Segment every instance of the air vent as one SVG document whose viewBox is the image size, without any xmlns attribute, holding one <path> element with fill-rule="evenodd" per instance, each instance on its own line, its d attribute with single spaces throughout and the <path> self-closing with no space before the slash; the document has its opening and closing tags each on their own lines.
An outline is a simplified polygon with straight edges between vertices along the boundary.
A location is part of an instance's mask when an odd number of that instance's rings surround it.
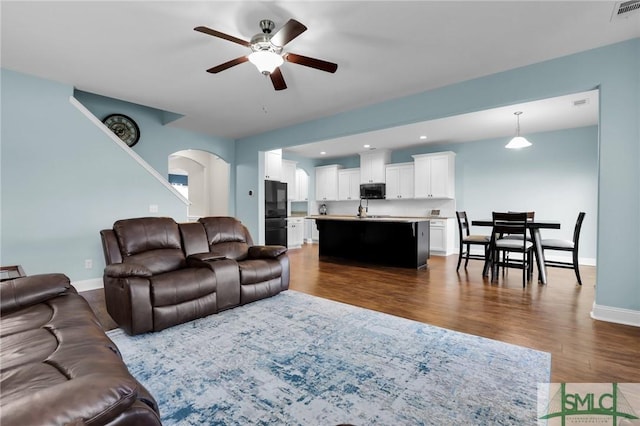
<svg viewBox="0 0 640 426">
<path fill-rule="evenodd" d="M 630 1 L 620 2 L 616 2 L 612 13 L 611 20 L 612 21 L 621 19 L 625 19 L 632 15 L 640 13 L 640 0 L 632 0 Z"/>
</svg>

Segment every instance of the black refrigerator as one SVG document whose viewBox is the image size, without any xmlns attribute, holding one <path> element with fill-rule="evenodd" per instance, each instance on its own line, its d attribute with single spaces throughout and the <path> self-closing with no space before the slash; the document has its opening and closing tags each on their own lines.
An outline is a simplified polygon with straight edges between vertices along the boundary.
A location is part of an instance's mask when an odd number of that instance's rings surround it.
<svg viewBox="0 0 640 426">
<path fill-rule="evenodd" d="M 265 244 L 270 245 L 280 245 L 287 246 L 287 184 L 282 182 L 277 181 L 265 180 Z"/>
</svg>

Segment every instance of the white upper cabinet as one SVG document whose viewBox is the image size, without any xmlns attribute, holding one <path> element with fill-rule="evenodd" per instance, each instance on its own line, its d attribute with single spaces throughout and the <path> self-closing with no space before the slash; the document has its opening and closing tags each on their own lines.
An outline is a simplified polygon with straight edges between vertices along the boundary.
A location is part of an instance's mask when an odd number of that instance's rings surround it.
<svg viewBox="0 0 640 426">
<path fill-rule="evenodd" d="M 451 152 L 441 152 L 439 153 L 416 155 L 412 156 L 414 159 L 414 198 L 436 198 L 451 199 L 455 198 L 455 153 Z"/>
<path fill-rule="evenodd" d="M 316 167 L 316 201 L 333 201 L 338 200 L 338 171 L 343 167 L 338 165 L 329 165 L 325 166 Z"/>
<path fill-rule="evenodd" d="M 296 192 L 295 201 L 308 201 L 308 183 L 309 177 L 307 173 L 302 169 L 298 168 L 295 170 L 296 184 Z"/>
<path fill-rule="evenodd" d="M 386 175 L 386 164 L 389 163 L 390 157 L 390 150 L 374 150 L 368 152 L 360 153 L 360 183 L 385 183 Z"/>
<path fill-rule="evenodd" d="M 296 162 L 282 159 L 282 173 L 281 180 L 287 183 L 287 196 L 288 200 L 295 200 L 297 195 L 296 174 Z"/>
<path fill-rule="evenodd" d="M 399 163 L 386 166 L 386 199 L 410 199 L 414 198 L 414 163 Z"/>
<path fill-rule="evenodd" d="M 267 151 L 264 154 L 264 180 L 271 180 L 280 181 L 282 178 L 282 153 L 281 148 L 277 150 Z"/>
<path fill-rule="evenodd" d="M 338 200 L 359 200 L 360 190 L 360 169 L 357 168 L 353 169 L 343 169 L 338 172 Z"/>
</svg>

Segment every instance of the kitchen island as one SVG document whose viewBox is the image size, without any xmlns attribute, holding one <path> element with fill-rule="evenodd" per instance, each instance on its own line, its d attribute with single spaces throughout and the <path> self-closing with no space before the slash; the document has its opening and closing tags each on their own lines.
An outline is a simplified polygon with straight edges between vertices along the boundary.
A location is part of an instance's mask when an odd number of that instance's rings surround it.
<svg viewBox="0 0 640 426">
<path fill-rule="evenodd" d="M 353 216 L 316 215 L 308 217 L 315 220 L 319 235 L 319 255 L 337 257 L 369 263 L 410 268 L 423 268 L 427 266 L 427 260 L 429 256 L 429 230 L 430 224 L 427 218 L 381 216 L 371 216 L 364 218 Z"/>
</svg>

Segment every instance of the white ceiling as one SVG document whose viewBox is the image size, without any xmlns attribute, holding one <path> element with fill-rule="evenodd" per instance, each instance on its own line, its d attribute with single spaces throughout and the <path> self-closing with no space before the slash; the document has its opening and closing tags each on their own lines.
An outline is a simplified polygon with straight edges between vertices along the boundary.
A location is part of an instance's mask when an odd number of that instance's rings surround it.
<svg viewBox="0 0 640 426">
<path fill-rule="evenodd" d="M 2 67 L 69 84 L 86 91 L 185 115 L 170 125 L 197 132 L 236 139 L 396 98 L 640 36 L 640 13 L 625 19 L 610 21 L 614 1 L 510 1 L 293 1 L 259 2 L 123 1 L 45 2 L 1 1 L 2 36 L 1 55 Z M 277 29 L 292 17 L 306 25 L 309 29 L 286 46 L 285 50 L 338 63 L 337 73 L 330 74 L 287 62 L 281 68 L 289 89 L 276 93 L 267 77 L 263 76 L 248 62 L 214 75 L 204 70 L 248 53 L 245 47 L 192 30 L 200 24 L 246 40 L 259 31 L 258 21 L 265 18 L 274 20 Z M 431 122 L 427 130 L 431 138 L 454 141 L 466 137 L 453 131 L 468 129 L 468 125 L 451 127 L 446 121 Z M 522 118 L 522 133 L 537 131 L 535 113 L 526 110 Z M 503 126 L 513 133 L 514 121 L 512 108 L 505 108 Z M 400 143 L 410 143 L 411 134 L 393 137 Z M 480 117 L 485 127 L 490 117 Z M 504 134 L 495 129 L 493 135 Z"/>
<path fill-rule="evenodd" d="M 523 112 L 520 116 L 520 134 L 526 137 L 528 133 L 533 133 L 581 127 L 598 124 L 599 104 L 598 90 L 583 92 L 471 113 L 459 115 L 350 136 L 337 138 L 320 142 L 286 148 L 286 150 L 300 156 L 310 158 L 329 158 L 346 156 L 373 149 L 400 149 L 420 145 L 440 143 L 456 143 L 504 137 L 506 143 L 516 134 L 516 119 L 514 112 Z M 426 140 L 419 139 L 426 135 Z"/>
</svg>

